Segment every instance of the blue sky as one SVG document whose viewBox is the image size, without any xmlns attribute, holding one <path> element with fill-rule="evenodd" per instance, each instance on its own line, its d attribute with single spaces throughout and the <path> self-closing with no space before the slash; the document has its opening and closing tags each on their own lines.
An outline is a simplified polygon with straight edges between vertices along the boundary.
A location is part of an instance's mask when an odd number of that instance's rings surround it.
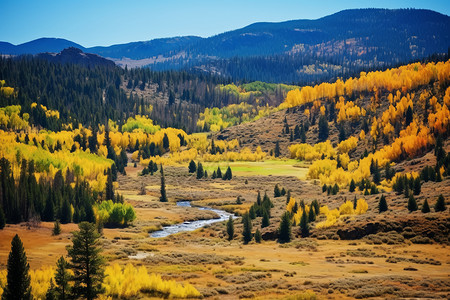
<svg viewBox="0 0 450 300">
<path fill-rule="evenodd" d="M 295 19 L 316 19 L 344 9 L 373 7 L 380 8 L 422 8 L 431 9 L 450 16 L 450 0 L 430 0 L 426 1 L 406 0 L 374 0 L 370 1 L 336 0 L 319 1 L 287 0 L 270 1 L 264 0 L 177 0 L 165 0 L 161 1 L 145 0 L 63 0 L 56 1 L 44 0 L 1 0 L 0 5 L 0 40 L 18 44 L 42 37 L 55 37 L 68 39 L 87 47 L 101 45 L 101 46 L 136 41 L 149 40 L 155 38 L 189 35 L 206 37 L 242 27 L 259 21 L 276 22 Z"/>
</svg>

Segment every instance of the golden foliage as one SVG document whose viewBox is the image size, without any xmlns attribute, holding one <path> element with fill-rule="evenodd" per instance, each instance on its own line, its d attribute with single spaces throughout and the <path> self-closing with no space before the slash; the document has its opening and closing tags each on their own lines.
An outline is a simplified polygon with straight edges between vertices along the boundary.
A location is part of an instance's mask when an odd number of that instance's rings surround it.
<svg viewBox="0 0 450 300">
<path fill-rule="evenodd" d="M 188 283 L 183 284 L 170 280 L 163 280 L 159 274 L 149 273 L 144 266 L 136 267 L 130 264 L 128 264 L 121 268 L 118 264 L 114 264 L 111 266 L 107 266 L 105 270 L 106 277 L 103 283 L 107 295 L 114 297 L 124 298 L 135 297 L 142 293 L 161 294 L 169 298 L 191 298 L 200 297 L 201 295 L 193 286 Z"/>
</svg>

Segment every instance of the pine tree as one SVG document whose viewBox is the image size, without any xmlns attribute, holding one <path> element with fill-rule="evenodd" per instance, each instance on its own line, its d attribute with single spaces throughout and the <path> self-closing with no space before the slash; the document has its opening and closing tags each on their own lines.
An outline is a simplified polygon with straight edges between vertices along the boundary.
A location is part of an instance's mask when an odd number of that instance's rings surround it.
<svg viewBox="0 0 450 300">
<path fill-rule="evenodd" d="M 4 212 L 3 207 L 4 206 L 0 205 L 0 230 L 1 230 L 5 227 L 6 223 L 6 220 Z"/>
<path fill-rule="evenodd" d="M 316 219 L 315 209 L 314 209 L 311 204 L 308 215 L 308 221 L 310 222 L 314 222 Z"/>
<path fill-rule="evenodd" d="M 218 178 L 222 178 L 222 176 L 223 176 L 219 165 L 216 173 L 217 177 Z"/>
<path fill-rule="evenodd" d="M 283 215 L 281 219 L 280 226 L 278 232 L 278 242 L 281 243 L 286 243 L 291 241 L 291 218 L 290 214 L 287 210 Z"/>
<path fill-rule="evenodd" d="M 197 168 L 196 169 L 196 165 L 194 161 L 192 159 L 189 164 L 188 171 L 189 169 L 189 173 L 195 173 Z"/>
<path fill-rule="evenodd" d="M 437 201 L 435 205 L 435 211 L 438 212 L 445 211 L 446 209 L 445 200 L 442 194 L 440 194 Z"/>
<path fill-rule="evenodd" d="M 162 202 L 168 202 L 167 196 L 166 193 L 165 182 L 165 178 L 162 164 L 161 163 L 160 170 L 161 176 L 161 180 L 160 195 L 161 193 L 160 200 Z"/>
<path fill-rule="evenodd" d="M 430 209 L 427 199 L 425 199 L 424 203 L 421 210 L 422 213 L 429 213 L 430 211 Z"/>
<path fill-rule="evenodd" d="M 107 173 L 107 179 L 105 191 L 105 196 L 106 200 L 113 200 L 114 198 L 114 194 L 113 179 L 112 172 L 111 168 L 108 168 Z"/>
<path fill-rule="evenodd" d="M 61 232 L 60 222 L 57 219 L 54 223 L 54 226 L 52 231 L 52 235 L 54 235 L 55 236 L 60 234 Z"/>
<path fill-rule="evenodd" d="M 231 180 L 232 178 L 232 171 L 230 167 L 229 165 L 223 177 L 223 180 Z"/>
<path fill-rule="evenodd" d="M 61 207 L 61 220 L 60 220 L 62 224 L 66 224 L 71 222 L 72 220 L 72 213 L 70 205 L 68 200 L 66 196 Z"/>
<path fill-rule="evenodd" d="M 267 209 L 263 209 L 262 217 L 262 221 L 261 226 L 263 228 L 268 227 L 270 224 L 269 213 L 268 215 Z"/>
<path fill-rule="evenodd" d="M 45 205 L 44 211 L 42 216 L 42 220 L 47 222 L 54 221 L 55 217 L 54 216 L 54 205 L 52 197 L 52 192 L 50 188 L 49 189 Z"/>
<path fill-rule="evenodd" d="M 9 300 L 19 300 L 32 299 L 31 295 L 31 291 L 29 269 L 29 265 L 27 261 L 27 257 L 22 243 L 17 233 L 13 238 L 11 244 L 11 250 L 9 254 L 7 265 L 7 269 L 6 286 L 2 295 L 2 299 Z"/>
<path fill-rule="evenodd" d="M 352 179 L 350 183 L 349 190 L 350 192 L 354 192 L 356 187 L 355 181 Z"/>
<path fill-rule="evenodd" d="M 388 206 L 387 203 L 386 198 L 383 194 L 380 199 L 379 204 L 378 206 L 379 210 L 380 213 L 388 210 Z"/>
<path fill-rule="evenodd" d="M 274 188 L 274 197 L 276 198 L 281 196 L 281 192 L 277 183 Z"/>
<path fill-rule="evenodd" d="M 413 195 L 411 194 L 408 201 L 408 210 L 411 212 L 416 211 L 418 208 L 417 203 Z"/>
<path fill-rule="evenodd" d="M 234 221 L 231 215 L 230 215 L 226 225 L 227 230 L 228 240 L 232 240 L 234 236 Z"/>
<path fill-rule="evenodd" d="M 170 143 L 169 144 L 169 139 L 166 133 L 164 133 L 163 142 L 163 147 L 165 150 L 169 149 Z"/>
<path fill-rule="evenodd" d="M 328 122 L 326 117 L 324 116 L 320 116 L 319 120 L 318 125 L 319 130 L 318 137 L 320 141 L 325 141 L 328 137 L 329 133 Z"/>
<path fill-rule="evenodd" d="M 252 239 L 252 226 L 251 219 L 249 216 L 248 212 L 244 214 L 242 218 L 243 228 L 243 238 L 244 244 L 248 244 Z"/>
<path fill-rule="evenodd" d="M 280 148 L 279 141 L 276 141 L 276 142 L 274 150 L 274 155 L 275 157 L 279 157 L 281 153 L 280 152 Z"/>
<path fill-rule="evenodd" d="M 413 191 L 414 195 L 419 195 L 421 192 L 421 180 L 419 175 L 415 180 L 414 178 L 414 184 Z"/>
<path fill-rule="evenodd" d="M 50 286 L 47 291 L 46 293 L 45 300 L 56 300 L 58 299 L 55 292 L 55 287 L 53 281 L 53 279 L 51 279 L 50 282 Z"/>
<path fill-rule="evenodd" d="M 255 208 L 254 206 L 251 206 L 249 210 L 249 215 L 250 219 L 256 219 L 256 215 Z"/>
<path fill-rule="evenodd" d="M 203 178 L 204 176 L 204 172 L 202 164 L 199 162 L 198 161 L 197 169 L 196 178 L 199 179 Z"/>
<path fill-rule="evenodd" d="M 67 261 L 65 260 L 63 256 L 61 256 L 58 260 L 56 265 L 57 267 L 55 274 L 55 284 L 56 282 L 55 291 L 58 299 L 61 300 L 65 300 L 69 298 L 70 292 L 70 287 L 69 283 L 72 279 L 70 274 L 68 270 L 69 266 Z"/>
<path fill-rule="evenodd" d="M 82 298 L 90 300 L 96 298 L 98 294 L 102 293 L 103 291 L 102 283 L 105 276 L 103 268 L 104 262 L 103 258 L 100 254 L 101 248 L 99 245 L 99 240 L 100 234 L 96 231 L 95 224 L 85 222 L 79 223 L 79 231 L 73 233 L 72 241 L 73 245 L 68 247 L 68 254 L 70 258 L 70 267 L 73 272 L 73 278 L 74 284 L 72 290 L 72 295 L 76 298 Z"/>
<path fill-rule="evenodd" d="M 261 233 L 258 228 L 255 233 L 255 242 L 257 243 L 261 243 L 262 237 Z"/>
<path fill-rule="evenodd" d="M 308 217 L 305 210 L 303 210 L 303 211 L 300 222 L 301 233 L 302 237 L 308 237 L 309 235 L 309 230 Z"/>
</svg>

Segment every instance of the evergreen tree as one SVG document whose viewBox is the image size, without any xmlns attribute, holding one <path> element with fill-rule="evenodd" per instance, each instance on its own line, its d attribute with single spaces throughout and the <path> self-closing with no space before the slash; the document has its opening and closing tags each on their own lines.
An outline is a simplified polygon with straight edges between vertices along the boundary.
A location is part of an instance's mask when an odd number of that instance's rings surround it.
<svg viewBox="0 0 450 300">
<path fill-rule="evenodd" d="M 61 208 L 61 220 L 60 220 L 62 224 L 66 224 L 71 222 L 72 220 L 72 213 L 70 205 L 68 200 L 66 196 L 65 198 Z"/>
<path fill-rule="evenodd" d="M 256 215 L 255 208 L 254 206 L 251 206 L 249 210 L 249 215 L 250 219 L 256 219 Z"/>
<path fill-rule="evenodd" d="M 279 197 L 281 196 L 281 192 L 277 183 L 274 188 L 274 197 L 277 198 L 275 197 Z"/>
<path fill-rule="evenodd" d="M 355 181 L 352 179 L 350 183 L 349 190 L 350 192 L 354 192 L 356 187 Z"/>
<path fill-rule="evenodd" d="M 6 220 L 2 205 L 0 205 L 0 230 L 1 230 L 5 227 L 6 223 Z"/>
<path fill-rule="evenodd" d="M 291 241 L 291 218 L 290 214 L 287 210 L 283 215 L 281 219 L 280 226 L 278 232 L 278 242 L 281 243 L 286 243 Z"/>
<path fill-rule="evenodd" d="M 251 219 L 248 212 L 244 214 L 242 218 L 243 228 L 243 238 L 244 244 L 248 244 L 252 239 L 252 226 Z"/>
<path fill-rule="evenodd" d="M 418 208 L 417 203 L 413 195 L 411 194 L 408 201 L 408 210 L 411 212 L 416 211 Z"/>
<path fill-rule="evenodd" d="M 269 212 L 268 214 L 267 209 L 263 209 L 262 218 L 261 228 L 264 228 L 269 226 L 270 225 Z"/>
<path fill-rule="evenodd" d="M 423 214 L 424 213 L 428 213 L 430 212 L 430 208 L 427 200 L 426 198 L 425 200 L 421 210 Z"/>
<path fill-rule="evenodd" d="M 204 174 L 204 172 L 202 164 L 199 162 L 198 161 L 197 170 L 196 178 L 199 179 L 203 178 Z"/>
<path fill-rule="evenodd" d="M 169 140 L 169 139 L 166 133 L 164 133 L 163 142 L 163 148 L 166 150 L 168 150 L 170 145 Z"/>
<path fill-rule="evenodd" d="M 261 206 L 262 201 L 261 200 L 261 195 L 259 189 L 258 191 L 256 204 L 259 206 Z"/>
<path fill-rule="evenodd" d="M 105 191 L 105 199 L 108 200 L 113 200 L 114 198 L 114 192 L 113 181 L 113 177 L 111 168 L 108 168 L 107 173 L 107 179 Z"/>
<path fill-rule="evenodd" d="M 388 206 L 387 203 L 386 198 L 383 194 L 380 199 L 379 204 L 378 206 L 379 210 L 380 213 L 388 210 Z"/>
<path fill-rule="evenodd" d="M 160 200 L 162 202 L 168 202 L 167 196 L 166 193 L 165 182 L 165 178 L 162 164 L 161 163 L 160 170 L 161 176 L 161 180 L 160 195 L 161 193 Z"/>
<path fill-rule="evenodd" d="M 328 122 L 326 117 L 322 115 L 323 116 L 320 116 L 318 124 L 319 134 L 318 132 L 318 137 L 320 141 L 325 141 L 328 137 L 329 133 Z"/>
<path fill-rule="evenodd" d="M 275 157 L 279 157 L 281 153 L 280 152 L 280 148 L 279 141 L 276 141 L 276 142 L 274 150 L 274 155 Z"/>
<path fill-rule="evenodd" d="M 6 285 L 3 292 L 2 299 L 9 300 L 25 300 L 32 299 L 31 295 L 31 291 L 29 269 L 29 265 L 27 261 L 27 257 L 22 243 L 17 233 L 13 238 L 11 244 L 11 250 L 9 254 L 7 265 L 7 270 Z"/>
<path fill-rule="evenodd" d="M 217 177 L 218 178 L 222 178 L 222 176 L 223 176 L 219 165 L 216 173 Z"/>
<path fill-rule="evenodd" d="M 196 165 L 194 161 L 192 159 L 189 164 L 188 171 L 189 169 L 189 173 L 195 173 L 197 168 L 196 169 Z"/>
<path fill-rule="evenodd" d="M 49 188 L 45 205 L 44 211 L 42 216 L 42 220 L 45 221 L 49 222 L 54 221 L 55 217 L 54 216 L 54 206 L 52 196 L 52 192 L 50 188 Z"/>
<path fill-rule="evenodd" d="M 46 293 L 45 300 L 57 300 L 56 294 L 55 291 L 55 287 L 53 281 L 53 279 L 51 279 L 50 282 L 50 286 L 47 291 Z"/>
<path fill-rule="evenodd" d="M 391 180 L 395 175 L 395 170 L 391 168 L 391 164 L 390 163 L 386 163 L 385 168 L 385 176 L 386 180 Z"/>
<path fill-rule="evenodd" d="M 313 200 L 311 204 L 311 205 L 314 209 L 315 210 L 315 214 L 316 216 L 320 214 L 320 205 L 318 201 L 319 200 Z"/>
<path fill-rule="evenodd" d="M 54 223 L 54 226 L 52 231 L 52 235 L 54 235 L 55 236 L 60 234 L 61 232 L 60 222 L 57 219 Z"/>
<path fill-rule="evenodd" d="M 232 240 L 234 236 L 234 221 L 231 215 L 230 215 L 226 225 L 227 230 L 228 240 Z"/>
<path fill-rule="evenodd" d="M 95 224 L 85 222 L 79 223 L 79 231 L 73 233 L 72 241 L 73 245 L 68 247 L 68 254 L 70 258 L 70 267 L 73 272 L 73 278 L 74 284 L 72 288 L 72 295 L 76 298 L 82 298 L 90 300 L 95 298 L 103 292 L 102 282 L 105 276 L 103 268 L 104 262 L 103 258 L 100 254 L 101 248 L 99 245 L 99 240 L 100 234 L 96 231 Z"/>
<path fill-rule="evenodd" d="M 374 183 L 378 185 L 379 184 L 380 184 L 381 179 L 381 175 L 377 159 L 374 164 L 373 169 L 372 175 Z"/>
<path fill-rule="evenodd" d="M 440 194 L 437 201 L 435 205 L 435 211 L 438 212 L 445 211 L 446 209 L 445 200 L 442 194 Z"/>
<path fill-rule="evenodd" d="M 290 201 L 291 197 L 291 190 L 288 190 L 286 196 L 286 203 L 287 205 Z M 259 196 L 259 192 L 258 190 L 258 194 Z"/>
<path fill-rule="evenodd" d="M 232 178 L 232 171 L 230 167 L 229 165 L 223 177 L 223 180 L 231 180 Z"/>
<path fill-rule="evenodd" d="M 255 242 L 257 243 L 261 243 L 262 237 L 261 233 L 258 228 L 255 233 Z"/>
<path fill-rule="evenodd" d="M 302 237 L 308 237 L 309 235 L 309 230 L 308 217 L 304 208 L 303 211 L 300 222 L 301 233 Z"/>
<path fill-rule="evenodd" d="M 316 216 L 314 207 L 311 205 L 309 210 L 308 217 L 308 221 L 310 222 L 314 222 L 316 220 Z"/>
<path fill-rule="evenodd" d="M 69 266 L 67 261 L 65 260 L 63 256 L 61 256 L 58 260 L 56 266 L 57 266 L 55 274 L 55 284 L 56 282 L 55 290 L 57 297 L 57 299 L 62 300 L 64 300 L 69 299 L 70 291 L 70 287 L 69 283 L 72 279 L 70 274 L 68 270 Z"/>
<path fill-rule="evenodd" d="M 419 175 L 415 180 L 414 178 L 414 184 L 413 191 L 414 195 L 419 195 L 421 192 L 421 180 Z"/>
</svg>

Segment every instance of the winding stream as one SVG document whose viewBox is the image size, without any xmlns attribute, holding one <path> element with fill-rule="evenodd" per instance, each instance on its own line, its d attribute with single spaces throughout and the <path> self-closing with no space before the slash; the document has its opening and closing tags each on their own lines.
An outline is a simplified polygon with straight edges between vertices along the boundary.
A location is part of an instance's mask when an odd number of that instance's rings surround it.
<svg viewBox="0 0 450 300">
<path fill-rule="evenodd" d="M 155 238 L 160 238 L 168 236 L 177 233 L 181 232 L 192 231 L 202 227 L 206 225 L 212 224 L 218 222 L 224 221 L 229 219 L 229 215 L 235 218 L 234 215 L 225 211 L 211 208 L 207 207 L 198 207 L 198 209 L 203 210 L 211 211 L 216 213 L 220 218 L 192 221 L 188 221 L 181 223 L 173 225 L 163 227 L 163 229 L 158 231 L 152 232 L 149 236 Z M 191 207 L 190 201 L 179 201 L 176 206 L 187 207 Z"/>
</svg>

